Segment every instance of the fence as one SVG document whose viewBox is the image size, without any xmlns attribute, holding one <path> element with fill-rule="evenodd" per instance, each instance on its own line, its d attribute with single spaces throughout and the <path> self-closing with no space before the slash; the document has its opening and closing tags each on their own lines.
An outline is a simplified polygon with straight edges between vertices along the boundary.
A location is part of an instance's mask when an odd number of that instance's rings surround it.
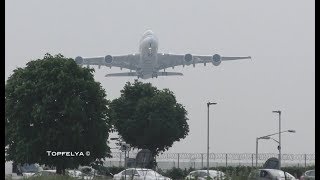
<svg viewBox="0 0 320 180">
<path fill-rule="evenodd" d="M 169 169 L 173 167 L 182 168 L 182 169 L 191 167 L 198 169 L 206 167 L 207 163 L 207 153 L 164 153 L 157 156 L 156 159 L 159 168 L 164 169 Z M 255 166 L 256 160 L 256 155 L 252 153 L 209 153 L 209 167 L 226 166 L 237 166 L 241 165 L 248 166 Z M 282 154 L 281 162 L 282 166 L 307 166 L 315 164 L 315 154 Z M 107 166 L 124 166 L 124 152 L 112 152 L 112 158 L 106 159 L 104 163 Z M 274 153 L 262 153 L 258 155 L 258 166 L 262 166 L 266 160 L 272 157 L 278 157 L 278 154 Z M 135 159 L 137 152 L 129 152 L 129 157 Z"/>
</svg>

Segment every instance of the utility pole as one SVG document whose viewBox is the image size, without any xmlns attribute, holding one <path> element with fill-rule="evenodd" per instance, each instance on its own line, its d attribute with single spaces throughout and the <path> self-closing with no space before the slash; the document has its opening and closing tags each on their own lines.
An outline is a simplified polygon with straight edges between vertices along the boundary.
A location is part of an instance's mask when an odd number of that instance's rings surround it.
<svg viewBox="0 0 320 180">
<path fill-rule="evenodd" d="M 208 102 L 207 105 L 207 176 L 209 176 L 209 106 L 212 105 L 216 105 L 217 103 Z"/>
<path fill-rule="evenodd" d="M 281 111 L 279 110 L 277 111 L 271 111 L 274 113 L 278 113 L 279 117 L 279 144 L 278 148 L 279 152 L 279 169 L 281 169 Z"/>
</svg>

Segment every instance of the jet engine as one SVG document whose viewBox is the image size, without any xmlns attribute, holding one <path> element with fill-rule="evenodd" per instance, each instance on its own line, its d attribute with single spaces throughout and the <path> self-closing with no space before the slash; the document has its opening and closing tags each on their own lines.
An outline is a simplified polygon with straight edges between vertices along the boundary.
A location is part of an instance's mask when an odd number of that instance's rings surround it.
<svg viewBox="0 0 320 180">
<path fill-rule="evenodd" d="M 212 63 L 215 67 L 216 66 L 220 65 L 221 61 L 221 56 L 218 54 L 214 54 L 212 57 Z"/>
<path fill-rule="evenodd" d="M 81 56 L 77 56 L 75 59 L 76 64 L 81 65 L 83 64 L 83 58 Z"/>
<path fill-rule="evenodd" d="M 113 61 L 113 57 L 110 55 L 106 55 L 104 59 L 106 64 L 111 64 Z"/>
<path fill-rule="evenodd" d="M 186 65 L 190 65 L 193 61 L 193 56 L 190 54 L 185 54 L 184 56 L 184 60 Z"/>
</svg>

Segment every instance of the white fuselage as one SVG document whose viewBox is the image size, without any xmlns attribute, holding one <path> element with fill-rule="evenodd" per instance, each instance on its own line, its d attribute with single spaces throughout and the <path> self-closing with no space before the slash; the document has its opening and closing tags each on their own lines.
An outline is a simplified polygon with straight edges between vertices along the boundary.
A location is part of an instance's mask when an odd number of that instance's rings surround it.
<svg viewBox="0 0 320 180">
<path fill-rule="evenodd" d="M 158 40 L 151 30 L 149 30 L 145 32 L 140 41 L 139 48 L 140 56 L 140 60 L 139 67 L 137 70 L 138 75 L 142 78 L 145 79 L 149 78 L 156 74 L 158 71 L 158 63 L 157 59 L 158 45 Z"/>
</svg>

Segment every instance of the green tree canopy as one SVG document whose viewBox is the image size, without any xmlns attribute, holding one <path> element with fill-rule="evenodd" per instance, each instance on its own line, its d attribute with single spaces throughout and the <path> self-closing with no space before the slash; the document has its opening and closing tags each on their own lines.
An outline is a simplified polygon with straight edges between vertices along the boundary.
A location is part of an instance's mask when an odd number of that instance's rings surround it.
<svg viewBox="0 0 320 180">
<path fill-rule="evenodd" d="M 65 58 L 60 54 L 53 56 L 46 54 L 44 58 L 28 62 L 26 68 L 16 68 L 8 79 L 5 86 L 5 128 L 7 151 L 7 160 L 12 160 L 18 163 L 37 163 L 52 166 L 56 166 L 58 173 L 64 173 L 64 168 L 71 168 L 87 164 L 110 155 L 110 149 L 107 144 L 107 141 L 111 127 L 110 123 L 108 106 L 109 102 L 106 98 L 106 93 L 99 83 L 94 81 L 93 69 L 79 67 L 73 59 Z M 83 152 L 84 156 L 73 157 L 61 156 L 48 156 L 47 151 L 66 152 Z M 85 151 L 90 151 L 90 156 L 86 156 Z"/>
<path fill-rule="evenodd" d="M 159 90 L 151 85 L 150 83 L 144 83 L 136 81 L 132 85 L 129 81 L 121 91 L 121 96 L 111 102 L 110 107 L 112 114 L 113 123 L 115 128 L 124 140 L 134 148 L 143 149 L 148 149 L 155 155 L 166 150 L 173 145 L 174 142 L 186 137 L 189 131 L 189 127 L 187 123 L 187 112 L 183 106 L 177 102 L 173 92 L 167 89 Z"/>
</svg>

